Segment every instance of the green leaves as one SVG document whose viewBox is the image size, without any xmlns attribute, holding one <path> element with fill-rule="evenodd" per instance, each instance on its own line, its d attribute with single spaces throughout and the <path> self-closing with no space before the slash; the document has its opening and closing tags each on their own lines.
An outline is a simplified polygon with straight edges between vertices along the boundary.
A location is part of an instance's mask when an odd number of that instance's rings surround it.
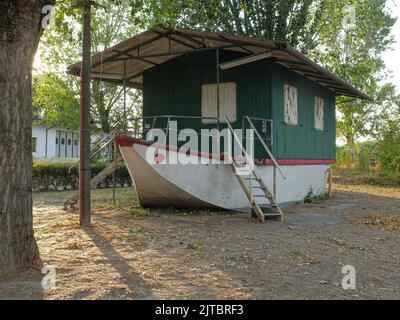
<svg viewBox="0 0 400 320">
<path fill-rule="evenodd" d="M 68 83 L 54 74 L 49 73 L 38 76 L 34 79 L 33 86 L 33 91 L 34 119 L 36 124 L 43 124 L 49 126 L 60 126 L 67 129 L 75 130 L 79 128 L 79 100 L 75 92 Z"/>
<path fill-rule="evenodd" d="M 57 3 L 55 7 L 55 22 L 46 29 L 40 46 L 42 67 L 39 71 L 46 75 L 39 75 L 37 84 L 34 89 L 36 97 L 35 102 L 40 110 L 37 117 L 48 125 L 56 124 L 61 125 L 73 126 L 79 122 L 79 77 L 70 76 L 66 74 L 66 67 L 81 60 L 82 35 L 81 28 L 81 10 L 74 5 L 75 1 L 71 0 Z M 92 50 L 93 54 L 101 52 L 139 32 L 135 7 L 135 3 L 129 0 L 117 0 L 104 2 L 108 9 L 93 7 L 91 32 L 92 38 Z M 105 132 L 109 132 L 112 127 L 121 122 L 123 117 L 122 88 L 112 85 L 92 81 L 92 102 L 91 117 L 95 122 L 94 129 L 100 129 Z M 127 110 L 128 118 L 138 114 L 141 107 L 141 94 L 135 90 L 127 90 Z M 72 106 L 77 104 L 78 108 L 73 110 Z M 62 107 L 63 99 L 66 105 Z"/>
</svg>

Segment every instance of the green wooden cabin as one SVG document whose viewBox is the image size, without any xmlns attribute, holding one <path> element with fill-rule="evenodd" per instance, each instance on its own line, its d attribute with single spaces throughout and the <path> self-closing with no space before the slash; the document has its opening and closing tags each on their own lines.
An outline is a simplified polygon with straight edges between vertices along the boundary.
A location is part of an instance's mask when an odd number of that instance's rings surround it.
<svg viewBox="0 0 400 320">
<path fill-rule="evenodd" d="M 236 119 L 233 123 L 233 127 L 240 130 L 243 126 L 242 118 L 247 115 L 254 118 L 265 119 L 272 119 L 273 136 L 272 151 L 277 159 L 312 159 L 335 160 L 335 94 L 328 89 L 272 61 L 262 60 L 220 72 L 220 84 L 232 82 L 236 84 Z M 202 113 L 202 85 L 217 83 L 216 66 L 216 52 L 208 51 L 179 57 L 146 71 L 143 76 L 143 117 L 149 117 L 160 115 L 195 116 L 201 117 Z M 284 87 L 286 83 L 298 89 L 298 125 L 293 125 L 284 122 Z M 316 130 L 314 124 L 314 103 L 315 95 L 324 99 L 324 130 Z M 199 131 L 203 128 L 216 127 L 203 125 L 199 119 L 170 119 L 178 121 L 178 129 L 193 128 Z M 237 53 L 232 53 L 228 51 L 220 51 L 220 58 L 222 63 L 239 58 Z M 262 147 L 257 145 L 256 158 L 262 158 Z M 166 119 L 156 121 L 160 127 L 166 128 Z M 261 123 L 254 121 L 260 127 Z M 268 139 L 269 135 L 264 138 Z"/>
<path fill-rule="evenodd" d="M 234 128 L 245 128 L 244 116 L 250 116 L 271 148 L 276 159 L 335 160 L 335 96 L 344 95 L 354 98 L 369 99 L 366 95 L 298 52 L 289 45 L 269 40 L 249 38 L 185 29 L 172 29 L 162 26 L 157 26 L 93 57 L 93 78 L 136 88 L 143 90 L 143 125 L 145 130 L 151 127 L 167 128 L 167 114 L 170 120 L 178 120 L 178 129 L 193 128 L 198 132 L 202 129 L 216 127 L 216 123 L 199 119 L 203 116 L 217 116 L 219 110 L 220 128 L 225 126 L 221 108 L 229 111 Z M 266 158 L 261 146 L 256 146 L 255 154 L 256 160 Z M 78 74 L 80 70 L 80 63 L 70 67 L 70 73 Z M 216 90 L 220 97 L 219 104 L 213 100 Z M 173 116 L 180 116 L 185 118 L 174 119 Z M 225 105 L 224 97 L 229 105 Z"/>
</svg>

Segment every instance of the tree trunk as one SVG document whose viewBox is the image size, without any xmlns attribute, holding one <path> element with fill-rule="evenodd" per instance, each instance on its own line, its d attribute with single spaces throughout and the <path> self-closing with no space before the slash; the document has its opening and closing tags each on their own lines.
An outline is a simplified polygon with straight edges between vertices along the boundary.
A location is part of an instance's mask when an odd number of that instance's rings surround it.
<svg viewBox="0 0 400 320">
<path fill-rule="evenodd" d="M 34 236 L 32 217 L 32 162 L 31 143 L 32 121 L 31 78 L 33 60 L 41 33 L 41 7 L 51 1 L 27 0 L 0 0 L 0 142 L 0 275 L 15 271 L 19 268 L 29 266 L 40 257 Z"/>
</svg>

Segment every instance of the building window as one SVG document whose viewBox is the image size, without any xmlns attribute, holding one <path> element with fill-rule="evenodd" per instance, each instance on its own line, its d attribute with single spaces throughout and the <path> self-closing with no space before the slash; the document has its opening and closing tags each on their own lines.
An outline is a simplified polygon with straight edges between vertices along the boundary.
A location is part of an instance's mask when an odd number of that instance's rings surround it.
<svg viewBox="0 0 400 320">
<path fill-rule="evenodd" d="M 315 97 L 314 104 L 314 126 L 316 130 L 324 131 L 324 101 L 323 99 L 319 97 Z"/>
<path fill-rule="evenodd" d="M 65 143 L 65 138 L 61 138 L 61 145 L 64 145 Z"/>
<path fill-rule="evenodd" d="M 59 141 L 57 136 L 55 140 L 56 145 L 58 145 Z"/>
<path fill-rule="evenodd" d="M 36 137 L 32 137 L 31 144 L 31 148 L 33 153 L 36 153 L 37 151 L 37 139 Z"/>
<path fill-rule="evenodd" d="M 74 141 L 74 146 L 77 146 L 78 144 L 78 140 L 76 138 Z"/>
<path fill-rule="evenodd" d="M 68 146 L 70 146 L 72 142 L 72 141 L 69 137 L 68 142 Z"/>
<path fill-rule="evenodd" d="M 298 111 L 297 107 L 298 103 L 298 95 L 297 88 L 294 87 L 289 85 L 285 85 L 284 88 L 284 119 L 285 123 L 293 125 L 297 125 L 298 123 Z"/>
<path fill-rule="evenodd" d="M 237 103 L 236 94 L 236 84 L 233 82 L 227 82 L 219 84 L 219 119 L 221 123 L 225 123 L 225 115 L 227 116 L 230 122 L 235 122 L 237 117 L 236 112 Z M 218 117 L 217 106 L 217 97 L 218 95 L 217 90 L 218 84 L 203 84 L 202 87 L 202 117 Z M 203 119 L 201 123 L 217 123 L 217 121 L 212 119 Z"/>
</svg>

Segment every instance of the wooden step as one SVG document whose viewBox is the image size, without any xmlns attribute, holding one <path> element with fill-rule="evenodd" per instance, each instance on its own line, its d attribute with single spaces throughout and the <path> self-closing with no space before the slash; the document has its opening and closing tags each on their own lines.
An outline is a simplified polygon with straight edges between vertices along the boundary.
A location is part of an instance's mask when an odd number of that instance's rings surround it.
<svg viewBox="0 0 400 320">
<path fill-rule="evenodd" d="M 123 160 L 122 158 L 119 154 L 116 159 L 111 163 L 97 175 L 91 179 L 90 183 L 90 187 L 91 189 L 95 187 L 100 183 L 107 177 L 109 176 L 116 170 L 123 165 Z M 76 193 L 64 202 L 64 207 L 62 208 L 66 211 L 70 208 L 74 208 L 74 207 L 79 200 L 79 192 L 76 192 Z"/>
</svg>

